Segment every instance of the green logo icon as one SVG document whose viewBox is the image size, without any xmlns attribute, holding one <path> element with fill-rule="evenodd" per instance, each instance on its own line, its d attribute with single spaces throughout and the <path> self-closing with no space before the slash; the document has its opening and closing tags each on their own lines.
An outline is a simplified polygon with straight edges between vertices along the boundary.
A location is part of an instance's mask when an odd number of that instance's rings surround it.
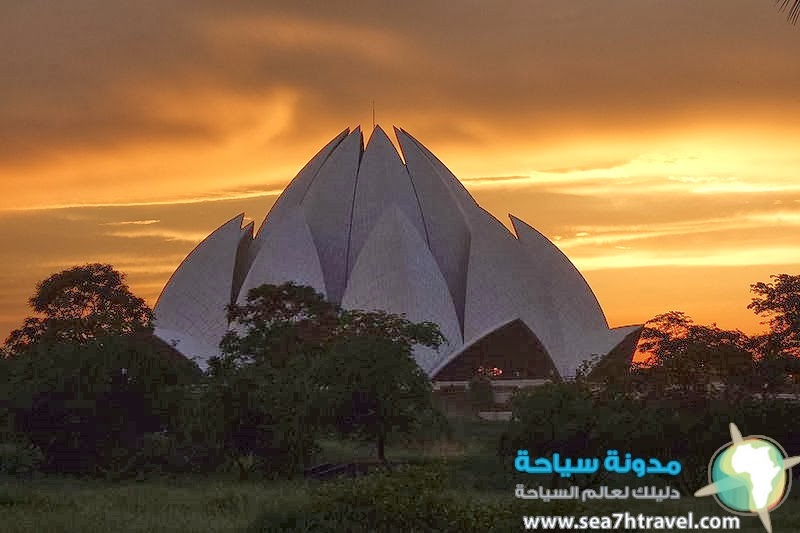
<svg viewBox="0 0 800 533">
<path fill-rule="evenodd" d="M 710 484 L 698 490 L 694 496 L 704 496 L 713 495 L 719 504 L 732 513 L 759 516 L 767 532 L 772 533 L 769 512 L 781 505 L 788 495 L 791 485 L 791 473 L 787 471 L 800 462 L 800 457 L 788 457 L 783 448 L 775 441 L 767 437 L 756 435 L 743 437 L 735 424 L 730 423 L 731 441 L 717 450 L 709 464 L 709 478 Z"/>
</svg>

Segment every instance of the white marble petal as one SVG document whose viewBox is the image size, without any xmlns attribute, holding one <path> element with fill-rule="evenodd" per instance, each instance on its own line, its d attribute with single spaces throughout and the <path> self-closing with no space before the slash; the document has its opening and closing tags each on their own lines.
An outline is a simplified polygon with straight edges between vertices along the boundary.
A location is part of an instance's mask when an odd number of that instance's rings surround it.
<svg viewBox="0 0 800 533">
<path fill-rule="evenodd" d="M 437 323 L 449 343 L 437 351 L 424 347 L 417 347 L 414 354 L 417 361 L 424 370 L 429 372 L 452 351 L 462 344 L 459 322 L 446 282 L 435 260 L 426 248 L 423 237 L 397 206 L 391 206 L 375 226 L 364 245 L 353 269 L 348 286 L 342 301 L 342 306 L 350 309 L 383 310 L 393 313 L 404 314 L 413 322 L 429 321 Z"/>
<path fill-rule="evenodd" d="M 540 280 L 529 277 L 533 268 L 529 258 L 516 239 L 500 222 L 487 212 L 479 208 L 470 218 L 472 245 L 469 263 L 464 333 L 466 342 L 470 342 L 511 319 L 518 317 L 534 332 L 557 365 L 557 360 L 563 351 L 564 339 L 563 325 L 552 312 L 552 301 L 548 292 L 541 290 Z"/>
<path fill-rule="evenodd" d="M 316 178 L 321 168 L 336 148 L 348 135 L 350 129 L 345 129 L 330 141 L 306 164 L 287 186 L 271 208 L 258 231 L 257 238 L 261 239 L 268 233 L 267 224 L 272 220 L 279 220 L 283 215 L 283 211 L 288 208 L 294 208 L 300 205 L 308 190 Z"/>
<path fill-rule="evenodd" d="M 363 142 L 361 132 L 358 128 L 336 147 L 320 169 L 316 178 L 309 188 L 301 202 L 302 207 L 317 250 L 325 280 L 326 294 L 330 301 L 339 303 L 346 285 L 348 267 L 347 263 L 353 204 L 358 168 L 361 156 Z"/>
<path fill-rule="evenodd" d="M 430 250 L 447 282 L 460 322 L 463 328 L 466 292 L 468 263 L 470 255 L 470 232 L 459 203 L 450 187 L 442 178 L 428 157 L 411 137 L 401 131 L 397 131 L 398 140 L 406 161 L 407 168 L 422 209 Z"/>
<path fill-rule="evenodd" d="M 270 232 L 263 240 L 257 256 L 255 257 L 239 292 L 237 302 L 241 304 L 245 302 L 249 290 L 263 284 L 271 284 L 278 285 L 289 281 L 313 287 L 319 292 L 325 294 L 325 282 L 320 262 L 310 230 L 306 223 L 304 213 L 300 207 L 285 208 L 282 219 L 271 222 Z"/>
<path fill-rule="evenodd" d="M 155 307 L 155 327 L 161 330 L 169 330 L 182 333 L 186 337 L 194 338 L 198 344 L 217 347 L 227 329 L 226 306 L 231 303 L 235 264 L 237 252 L 242 236 L 242 227 L 243 215 L 238 215 L 213 232 L 192 251 L 173 274 L 163 290 Z M 196 355 L 182 352 L 186 355 Z"/>
<path fill-rule="evenodd" d="M 176 339 L 179 351 L 205 359 L 214 354 L 226 327 L 225 304 L 244 300 L 249 289 L 262 284 L 290 281 L 315 287 L 332 301 L 350 307 L 377 309 L 406 314 L 411 320 L 428 320 L 438 323 L 452 344 L 438 351 L 416 350 L 415 357 L 431 376 L 465 348 L 514 320 L 521 319 L 541 343 L 563 377 L 571 377 L 580 363 L 596 354 L 604 355 L 621 344 L 626 351 L 638 326 L 609 329 L 600 305 L 583 277 L 562 252 L 545 237 L 519 219 L 511 217 L 516 236 L 477 203 L 447 167 L 416 139 L 395 127 L 405 164 L 382 129 L 376 127 L 366 151 L 359 128 L 350 133 L 345 130 L 328 143 L 299 173 L 276 202 L 254 239 L 252 223 L 241 229 L 241 215 L 216 230 L 190 254 L 168 282 L 156 307 L 156 332 L 162 339 Z"/>
<path fill-rule="evenodd" d="M 396 206 L 412 224 L 420 235 L 424 236 L 423 247 L 427 241 L 426 232 L 418 199 L 406 169 L 390 140 L 380 127 L 376 127 L 365 150 L 359 166 L 352 220 L 349 251 L 349 270 L 352 271 L 359 253 L 381 216 L 392 206 Z"/>
</svg>

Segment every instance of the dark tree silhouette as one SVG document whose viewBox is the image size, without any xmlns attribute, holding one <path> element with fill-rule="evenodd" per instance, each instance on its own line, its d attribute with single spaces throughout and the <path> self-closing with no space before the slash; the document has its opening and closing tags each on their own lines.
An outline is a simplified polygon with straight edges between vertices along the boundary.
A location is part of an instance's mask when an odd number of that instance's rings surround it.
<svg viewBox="0 0 800 533">
<path fill-rule="evenodd" d="M 425 415 L 434 410 L 431 398 L 431 386 L 428 377 L 412 357 L 410 345 L 395 341 L 384 335 L 343 337 L 334 343 L 327 357 L 321 358 L 318 371 L 324 391 L 324 408 L 331 410 L 333 424 L 343 433 L 363 436 L 375 442 L 378 461 L 386 462 L 385 444 L 390 431 L 411 433 Z"/>
<path fill-rule="evenodd" d="M 758 315 L 764 316 L 769 319 L 767 323 L 771 330 L 766 339 L 766 344 L 775 350 L 796 356 L 800 355 L 800 276 L 794 276 L 786 274 L 772 275 L 769 283 L 759 282 L 751 285 L 751 291 L 756 295 L 748 306 Z"/>
<path fill-rule="evenodd" d="M 238 367 L 252 363 L 266 363 L 275 367 L 285 366 L 289 358 L 301 352 L 319 351 L 335 334 L 340 310 L 336 305 L 325 300 L 324 296 L 313 288 L 289 282 L 281 285 L 265 284 L 250 290 L 244 304 L 232 304 L 227 307 L 227 318 L 231 324 L 236 324 L 237 328 L 226 333 L 220 345 L 225 357 L 212 359 L 211 368 L 222 372 L 224 367 Z"/>
<path fill-rule="evenodd" d="M 429 322 L 413 323 L 402 316 L 380 311 L 342 310 L 312 288 L 288 282 L 281 285 L 263 285 L 250 290 L 245 304 L 227 306 L 232 328 L 221 341 L 222 356 L 209 361 L 212 385 L 221 391 L 218 404 L 227 410 L 224 417 L 233 446 L 243 455 L 251 453 L 264 460 L 276 461 L 276 457 L 289 457 L 289 471 L 297 464 L 311 443 L 317 423 L 335 426 L 344 433 L 365 436 L 376 441 L 378 459 L 385 460 L 385 441 L 392 431 L 411 431 L 432 409 L 429 380 L 411 355 L 414 344 L 436 348 L 445 341 L 437 325 Z M 290 451 L 263 445 L 282 439 L 284 443 L 295 440 Z"/>
<path fill-rule="evenodd" d="M 18 354 L 42 342 L 57 343 L 85 343 L 101 336 L 112 335 L 127 335 L 152 329 L 153 313 L 143 300 L 133 295 L 124 280 L 125 276 L 110 265 L 96 263 L 71 268 L 53 275 L 37 284 L 36 291 L 28 302 L 37 316 L 26 318 L 22 327 L 11 332 L 5 342 L 5 350 L 8 355 Z"/>
<path fill-rule="evenodd" d="M 732 391 L 732 387 L 744 387 L 752 371 L 754 362 L 753 354 L 749 350 L 753 341 L 741 331 L 722 330 L 714 324 L 707 326 L 695 324 L 684 312 L 672 311 L 655 317 L 648 322 L 642 334 L 639 349 L 650 354 L 650 358 L 636 369 L 636 373 L 646 377 L 646 382 L 660 394 L 666 389 L 673 389 L 692 397 L 705 395 L 707 388 L 713 381 L 720 380 L 726 384 L 726 392 Z"/>
</svg>

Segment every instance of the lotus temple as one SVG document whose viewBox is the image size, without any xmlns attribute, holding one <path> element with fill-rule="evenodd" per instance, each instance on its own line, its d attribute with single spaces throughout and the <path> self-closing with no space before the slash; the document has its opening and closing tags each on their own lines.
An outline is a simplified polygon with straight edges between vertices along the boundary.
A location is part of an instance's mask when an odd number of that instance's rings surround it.
<svg viewBox="0 0 800 533">
<path fill-rule="evenodd" d="M 243 303 L 249 290 L 264 283 L 278 284 L 290 281 L 311 286 L 344 308 L 378 310 L 401 314 L 413 321 L 437 322 L 448 343 L 436 350 L 418 346 L 413 356 L 435 383 L 465 383 L 481 368 L 494 370 L 494 379 L 523 381 L 572 378 L 583 361 L 594 360 L 597 367 L 628 367 L 642 326 L 609 328 L 599 303 L 582 275 L 555 245 L 526 223 L 512 216 L 513 233 L 479 205 L 446 166 L 424 146 L 402 129 L 394 128 L 401 155 L 381 128 L 376 126 L 365 148 L 361 128 L 341 132 L 311 159 L 281 194 L 256 233 L 253 223 L 242 226 L 244 214 L 237 215 L 208 236 L 183 261 L 164 288 L 155 308 L 155 334 L 201 365 L 219 352 L 218 343 L 228 328 L 225 307 L 231 303 Z"/>
</svg>

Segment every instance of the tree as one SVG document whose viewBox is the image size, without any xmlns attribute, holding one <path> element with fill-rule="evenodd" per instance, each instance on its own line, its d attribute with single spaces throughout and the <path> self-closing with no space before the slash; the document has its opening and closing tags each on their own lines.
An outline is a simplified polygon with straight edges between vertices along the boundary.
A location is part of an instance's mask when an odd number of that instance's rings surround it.
<svg viewBox="0 0 800 533">
<path fill-rule="evenodd" d="M 341 432 L 369 438 L 376 443 L 377 458 L 386 463 L 385 444 L 389 433 L 395 431 L 407 433 L 413 432 L 417 424 L 426 414 L 434 409 L 431 397 L 431 385 L 427 376 L 412 357 L 410 347 L 384 336 L 367 335 L 341 338 L 332 344 L 329 354 L 319 360 L 318 375 L 325 393 L 322 399 L 330 419 Z"/>
<path fill-rule="evenodd" d="M 385 463 L 385 442 L 390 431 L 409 433 L 433 410 L 430 381 L 411 355 L 413 347 L 418 344 L 437 349 L 445 340 L 437 325 L 430 322 L 413 323 L 403 316 L 380 311 L 346 310 L 339 313 L 339 323 L 325 356 L 321 358 L 318 373 L 320 383 L 327 394 L 324 400 L 332 406 L 334 423 L 342 431 L 372 438 L 376 443 L 377 458 Z"/>
<path fill-rule="evenodd" d="M 437 348 L 444 343 L 448 342 L 442 334 L 437 324 L 430 322 L 413 323 L 404 316 L 381 311 L 343 310 L 339 316 L 339 324 L 335 331 L 336 336 L 352 337 L 357 336 L 375 336 L 385 338 L 408 347 L 419 344 L 433 348 Z"/>
<path fill-rule="evenodd" d="M 204 407 L 202 417 L 210 422 L 208 431 L 203 431 L 201 438 L 209 441 L 210 448 L 223 456 L 218 458 L 238 464 L 241 478 L 247 477 L 249 470 L 259 468 L 264 474 L 290 476 L 308 460 L 315 447 L 315 441 L 320 425 L 320 415 L 317 397 L 321 392 L 312 377 L 309 366 L 312 358 L 300 354 L 286 359 L 282 367 L 273 367 L 267 362 L 251 362 L 236 366 L 224 366 L 223 373 L 218 370 L 211 374 L 198 400 Z M 243 458 L 253 463 L 246 469 Z"/>
<path fill-rule="evenodd" d="M 752 344 L 751 339 L 741 331 L 722 330 L 714 324 L 707 326 L 695 324 L 684 312 L 673 311 L 656 316 L 649 321 L 642 334 L 639 349 L 650 354 L 649 358 L 637 371 L 646 375 L 645 379 L 661 393 L 667 390 L 678 390 L 695 397 L 705 396 L 709 384 L 716 380 L 722 381 L 726 386 L 726 393 L 731 393 L 734 387 L 743 387 L 751 374 L 753 366 L 753 355 L 748 349 Z"/>
<path fill-rule="evenodd" d="M 385 442 L 390 431 L 409 433 L 433 410 L 430 380 L 411 355 L 414 344 L 419 344 L 437 349 L 444 340 L 438 326 L 430 322 L 414 323 L 401 316 L 381 311 L 351 311 L 342 311 L 337 336 L 318 367 L 320 382 L 326 392 L 325 401 L 330 407 L 329 413 L 335 425 L 343 432 L 366 436 L 375 441 L 378 459 L 386 463 Z"/>
<path fill-rule="evenodd" d="M 231 328 L 222 339 L 220 346 L 222 355 L 209 361 L 209 380 L 201 401 L 209 407 L 209 415 L 217 421 L 218 449 L 227 450 L 230 459 L 239 464 L 242 477 L 246 476 L 241 458 L 246 457 L 264 472 L 292 475 L 300 464 L 307 460 L 314 448 L 316 435 L 321 423 L 318 397 L 321 392 L 312 370 L 316 360 L 333 338 L 339 323 L 339 308 L 311 287 L 288 282 L 280 285 L 265 284 L 250 290 L 244 304 L 231 304 L 227 310 Z"/>
<path fill-rule="evenodd" d="M 121 471 L 126 463 L 132 465 L 146 433 L 162 431 L 167 425 L 171 414 L 171 403 L 183 385 L 193 382 L 198 376 L 199 369 L 191 361 L 178 357 L 166 357 L 157 341 L 150 334 L 137 336 L 103 336 L 81 343 L 40 343 L 30 349 L 30 357 L 13 357 L 5 361 L 8 382 L 2 389 L 0 404 L 7 405 L 12 416 L 11 429 L 26 436 L 45 453 L 46 469 L 52 471 L 82 473 Z"/>
<path fill-rule="evenodd" d="M 15 355 L 25 351 L 40 343 L 85 343 L 102 336 L 115 335 L 128 335 L 139 331 L 152 329 L 153 313 L 141 298 L 134 296 L 124 281 L 125 276 L 110 265 L 96 263 L 72 268 L 53 275 L 37 284 L 35 293 L 28 302 L 37 316 L 26 318 L 22 327 L 11 332 L 5 342 L 4 352 L 8 355 Z"/>
<path fill-rule="evenodd" d="M 762 339 L 762 344 L 769 349 L 781 351 L 794 356 L 800 355 L 800 276 L 794 276 L 786 274 L 772 275 L 769 283 L 759 282 L 751 285 L 751 290 L 755 295 L 748 307 L 758 315 L 767 317 L 770 332 L 766 338 Z"/>
<path fill-rule="evenodd" d="M 47 469 L 55 471 L 120 473 L 135 464 L 146 433 L 162 431 L 169 424 L 173 402 L 182 392 L 183 386 L 196 381 L 201 373 L 198 367 L 152 334 L 153 313 L 141 298 L 134 296 L 124 281 L 124 275 L 106 264 L 88 264 L 60 272 L 40 282 L 29 302 L 36 315 L 25 319 L 23 326 L 10 334 L 4 346 L 5 359 L 0 367 L 4 383 L 0 390 L 0 405 L 5 408 L 9 430 L 26 436 L 44 451 Z"/>
<path fill-rule="evenodd" d="M 250 290 L 245 305 L 232 305 L 227 308 L 232 327 L 221 343 L 223 356 L 210 361 L 211 376 L 218 391 L 222 391 L 221 402 L 229 407 L 230 438 L 239 453 L 256 453 L 274 460 L 280 455 L 295 465 L 307 454 L 314 433 L 322 422 L 328 422 L 345 432 L 367 435 L 376 439 L 380 459 L 385 460 L 384 443 L 390 430 L 409 430 L 430 406 L 430 383 L 410 354 L 415 343 L 436 348 L 445 340 L 434 323 L 414 323 L 401 316 L 379 311 L 341 310 L 310 287 L 302 287 L 290 282 L 280 285 L 264 285 Z M 273 451 L 256 447 L 257 440 L 238 436 L 258 434 L 261 440 L 274 441 L 277 434 L 286 436 L 284 448 L 274 447 Z M 290 448 L 295 455 L 287 459 Z"/>
<path fill-rule="evenodd" d="M 228 306 L 227 320 L 236 327 L 227 332 L 220 345 L 225 357 L 213 360 L 211 366 L 221 371 L 220 365 L 239 366 L 251 363 L 268 364 L 278 367 L 285 365 L 289 358 L 300 353 L 320 349 L 332 338 L 339 324 L 339 309 L 311 287 L 301 286 L 289 281 L 281 285 L 265 284 L 250 290 L 243 305 L 233 304 Z"/>
<path fill-rule="evenodd" d="M 242 478 L 248 475 L 242 458 L 246 457 L 265 472 L 291 475 L 311 454 L 320 422 L 317 397 L 320 391 L 313 381 L 311 370 L 315 359 L 330 341 L 338 324 L 339 309 L 312 288 L 288 282 L 281 285 L 265 284 L 250 290 L 244 304 L 232 304 L 226 308 L 231 327 L 219 344 L 223 355 L 209 360 L 209 380 L 201 401 L 209 407 L 209 416 L 214 418 L 218 426 L 218 449 L 227 450 L 230 459 L 239 465 Z"/>
</svg>

